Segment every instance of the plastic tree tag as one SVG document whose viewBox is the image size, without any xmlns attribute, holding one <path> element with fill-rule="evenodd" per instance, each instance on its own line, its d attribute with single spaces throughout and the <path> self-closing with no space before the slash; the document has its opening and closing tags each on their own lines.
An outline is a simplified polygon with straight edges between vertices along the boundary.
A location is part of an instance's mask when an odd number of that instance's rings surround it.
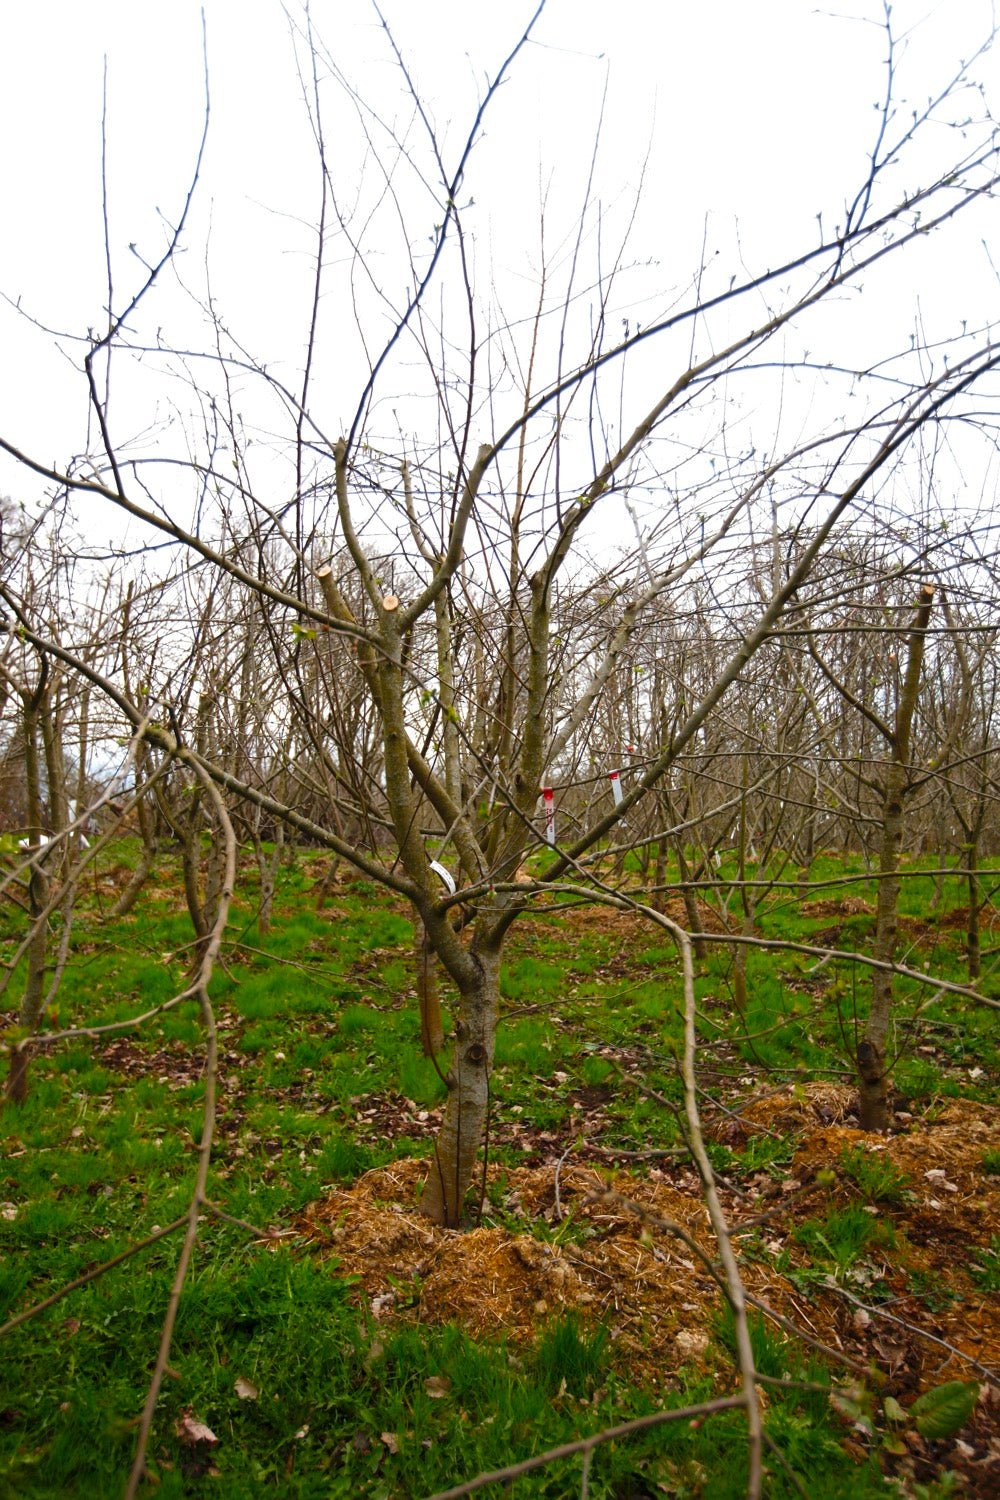
<svg viewBox="0 0 1000 1500">
<path fill-rule="evenodd" d="M 449 871 L 435 859 L 430 862 L 430 867 L 440 878 L 450 894 L 454 894 L 456 890 L 455 882 Z"/>
<path fill-rule="evenodd" d="M 543 797 L 545 820 L 545 840 L 550 845 L 555 845 L 554 793 L 552 788 L 548 787 L 543 789 Z"/>
</svg>

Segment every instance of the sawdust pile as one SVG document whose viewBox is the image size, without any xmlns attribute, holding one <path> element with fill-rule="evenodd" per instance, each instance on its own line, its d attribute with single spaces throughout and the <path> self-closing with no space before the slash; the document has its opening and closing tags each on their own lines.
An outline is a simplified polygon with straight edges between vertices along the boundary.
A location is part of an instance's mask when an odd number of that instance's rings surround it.
<svg viewBox="0 0 1000 1500">
<path fill-rule="evenodd" d="M 356 1276 L 376 1318 L 404 1314 L 434 1323 L 453 1320 L 476 1335 L 529 1341 L 548 1315 L 572 1309 L 589 1322 L 607 1320 L 619 1353 L 651 1375 L 668 1352 L 684 1363 L 708 1347 L 710 1323 L 716 1304 L 711 1277 L 675 1239 L 654 1243 L 644 1222 L 614 1203 L 590 1200 L 608 1191 L 607 1175 L 586 1166 L 563 1166 L 556 1183 L 556 1168 L 489 1168 L 488 1188 L 498 1207 L 486 1202 L 481 1226 L 466 1231 L 444 1230 L 431 1225 L 413 1209 L 415 1190 L 428 1171 L 428 1163 L 414 1160 L 373 1172 L 309 1209 L 298 1226 L 311 1242 L 328 1248 L 338 1259 L 338 1274 Z M 643 1182 L 619 1173 L 612 1186 L 637 1196 L 656 1215 L 676 1220 L 708 1253 L 711 1240 L 706 1212 L 697 1195 L 664 1182 Z M 524 1230 L 489 1222 L 499 1215 Z"/>
<path fill-rule="evenodd" d="M 1000 1179 L 983 1171 L 983 1152 L 1000 1148 L 1000 1109 L 957 1100 L 890 1137 L 871 1136 L 829 1118 L 846 1112 L 850 1090 L 813 1084 L 751 1102 L 739 1113 L 749 1128 L 800 1132 L 791 1173 L 781 1180 L 763 1172 L 746 1184 L 720 1188 L 747 1289 L 810 1336 L 863 1365 L 875 1361 L 907 1392 L 982 1370 L 1000 1371 L 1000 1298 L 977 1290 L 973 1259 L 1000 1230 Z M 309 1207 L 295 1227 L 308 1243 L 336 1257 L 338 1274 L 357 1278 L 357 1292 L 375 1318 L 459 1323 L 475 1335 L 529 1341 L 546 1318 L 572 1309 L 582 1320 L 607 1323 L 616 1362 L 635 1380 L 657 1382 L 670 1371 L 708 1358 L 722 1298 L 710 1270 L 716 1248 L 696 1177 L 687 1165 L 612 1173 L 586 1163 L 553 1163 L 537 1168 L 489 1167 L 482 1223 L 466 1232 L 438 1229 L 420 1216 L 413 1203 L 428 1163 L 410 1160 L 371 1173 Z M 906 1176 L 902 1200 L 868 1207 L 890 1230 L 838 1292 L 817 1281 L 804 1296 L 793 1275 L 811 1263 L 795 1229 L 861 1198 L 843 1168 L 843 1153 L 861 1145 Z M 883 1302 L 888 1288 L 893 1312 L 911 1331 L 871 1313 L 861 1318 L 845 1290 L 867 1306 Z M 662 1227 L 664 1221 L 680 1226 L 696 1250 Z M 773 1265 L 787 1251 L 787 1275 Z M 922 1331 L 955 1348 L 921 1339 Z"/>
</svg>

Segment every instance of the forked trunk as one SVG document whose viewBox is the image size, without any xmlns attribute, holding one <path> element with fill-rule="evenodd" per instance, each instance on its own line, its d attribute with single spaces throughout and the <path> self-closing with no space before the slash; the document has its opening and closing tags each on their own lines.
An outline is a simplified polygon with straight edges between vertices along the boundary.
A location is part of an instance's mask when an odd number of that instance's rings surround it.
<svg viewBox="0 0 1000 1500">
<path fill-rule="evenodd" d="M 456 1016 L 454 1053 L 448 1077 L 449 1090 L 442 1124 L 435 1146 L 434 1157 L 421 1201 L 421 1211 L 434 1222 L 452 1228 L 459 1224 L 466 1193 L 471 1183 L 479 1151 L 486 1134 L 490 1104 L 490 1080 L 492 1072 L 499 1001 L 500 952 L 473 952 L 475 973 L 471 982 L 460 985 Z"/>
</svg>

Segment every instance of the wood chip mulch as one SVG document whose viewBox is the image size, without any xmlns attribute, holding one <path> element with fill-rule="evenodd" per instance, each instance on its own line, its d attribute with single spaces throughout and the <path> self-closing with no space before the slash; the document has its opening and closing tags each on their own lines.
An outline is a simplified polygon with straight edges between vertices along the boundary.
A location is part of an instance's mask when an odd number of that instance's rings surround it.
<svg viewBox="0 0 1000 1500">
<path fill-rule="evenodd" d="M 985 1173 L 983 1153 L 1000 1149 L 1000 1109 L 964 1100 L 949 1100 L 885 1138 L 849 1127 L 850 1089 L 820 1084 L 779 1091 L 747 1104 L 739 1113 L 749 1124 L 799 1134 L 790 1175 L 781 1180 L 767 1174 L 719 1190 L 739 1255 L 746 1289 L 819 1343 L 878 1373 L 881 1391 L 908 1404 L 919 1391 L 951 1379 L 981 1378 L 984 1395 L 947 1464 L 961 1471 L 970 1495 L 1000 1493 L 1000 1296 L 980 1289 L 974 1270 L 1000 1230 L 1000 1177 Z M 308 1245 L 335 1258 L 336 1274 L 357 1279 L 354 1294 L 376 1324 L 397 1319 L 460 1323 L 474 1336 L 528 1343 L 553 1315 L 572 1311 L 585 1323 L 607 1323 L 615 1365 L 634 1382 L 662 1387 L 681 1365 L 716 1368 L 720 1384 L 732 1378 L 714 1340 L 722 1304 L 719 1289 L 702 1259 L 658 1221 L 677 1223 L 710 1261 L 716 1250 L 698 1180 L 687 1164 L 619 1172 L 573 1158 L 537 1168 L 489 1166 L 482 1222 L 464 1231 L 440 1229 L 419 1215 L 414 1202 L 429 1163 L 412 1159 L 367 1174 L 310 1205 L 293 1227 Z M 832 1209 L 864 1201 L 843 1169 L 843 1152 L 860 1146 L 907 1175 L 902 1201 L 869 1205 L 868 1211 L 891 1227 L 874 1249 L 840 1279 L 840 1291 L 808 1278 L 810 1257 L 794 1233 L 805 1220 L 821 1221 Z M 924 1444 L 926 1473 L 943 1463 L 938 1445 Z M 773 1261 L 788 1250 L 788 1274 L 777 1272 Z"/>
</svg>

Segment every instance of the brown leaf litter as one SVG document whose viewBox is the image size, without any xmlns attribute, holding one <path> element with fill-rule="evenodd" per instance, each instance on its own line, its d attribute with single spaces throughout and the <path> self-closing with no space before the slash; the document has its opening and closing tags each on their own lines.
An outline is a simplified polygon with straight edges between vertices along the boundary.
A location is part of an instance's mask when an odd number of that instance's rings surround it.
<svg viewBox="0 0 1000 1500">
<path fill-rule="evenodd" d="M 876 910 L 874 905 L 859 897 L 849 897 L 840 899 L 823 899 L 801 903 L 798 908 L 799 914 L 803 917 L 811 919 L 841 916 L 874 915 Z"/>
</svg>

